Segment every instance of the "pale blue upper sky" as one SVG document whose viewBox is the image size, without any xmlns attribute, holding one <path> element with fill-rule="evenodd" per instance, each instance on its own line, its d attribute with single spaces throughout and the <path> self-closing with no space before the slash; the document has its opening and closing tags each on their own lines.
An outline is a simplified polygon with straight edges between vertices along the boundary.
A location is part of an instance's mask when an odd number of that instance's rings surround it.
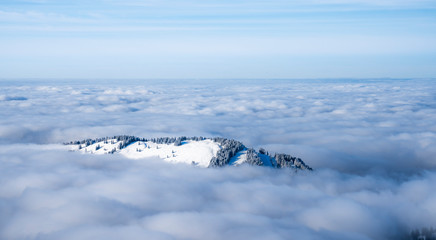
<svg viewBox="0 0 436 240">
<path fill-rule="evenodd" d="M 93 1 L 39 0 L 8 1 L 0 1 L 0 78 L 326 78 L 347 77 L 360 78 L 383 77 L 403 78 L 418 77 L 436 77 L 436 0 L 272 0 L 268 1 L 260 0 L 160 0 L 97 0 Z"/>
</svg>

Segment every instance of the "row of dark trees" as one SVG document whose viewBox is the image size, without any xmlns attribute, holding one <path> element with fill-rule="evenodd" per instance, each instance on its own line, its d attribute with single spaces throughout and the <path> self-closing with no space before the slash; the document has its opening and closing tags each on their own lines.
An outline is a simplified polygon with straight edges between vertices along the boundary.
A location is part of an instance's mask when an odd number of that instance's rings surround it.
<svg viewBox="0 0 436 240">
<path fill-rule="evenodd" d="M 263 166 L 264 164 L 259 155 L 253 148 L 248 148 L 246 154 L 247 154 L 246 157 L 247 157 L 246 162 L 251 165 L 254 165 Z"/>
<path fill-rule="evenodd" d="M 301 169 L 313 170 L 312 169 L 304 163 L 300 158 L 298 158 L 285 154 L 279 154 L 275 153 L 273 157 L 274 158 L 276 162 L 276 166 L 279 168 L 293 167 Z"/>
<path fill-rule="evenodd" d="M 301 169 L 314 170 L 307 165 L 299 158 L 297 158 L 287 154 L 277 153 L 276 152 L 273 156 L 268 153 L 265 149 L 261 148 L 260 147 L 259 152 L 259 153 L 265 155 L 269 157 L 272 164 L 274 166 L 278 168 L 296 168 Z"/>
<path fill-rule="evenodd" d="M 422 230 L 418 229 L 412 230 L 408 239 L 415 240 L 436 240 L 436 229 L 432 227 L 430 228 L 425 227 L 421 229 Z"/>
<path fill-rule="evenodd" d="M 235 156 L 238 152 L 243 150 L 246 147 L 240 142 L 232 139 L 228 139 L 216 137 L 216 138 L 211 139 L 215 142 L 219 143 L 221 147 L 221 149 L 217 152 L 217 156 L 212 158 L 210 162 L 209 167 L 220 167 L 225 166 L 229 164 L 231 158 Z"/>
<path fill-rule="evenodd" d="M 63 144 L 70 145 L 83 145 L 88 146 L 100 142 L 109 143 L 110 141 L 113 145 L 114 142 L 122 142 L 120 146 L 121 149 L 135 142 L 139 141 L 148 142 L 152 142 L 158 144 L 173 144 L 177 146 L 181 145 L 183 141 L 191 140 L 196 141 L 201 141 L 207 139 L 203 137 L 184 137 L 186 136 L 178 137 L 171 137 L 151 138 L 149 139 L 145 138 L 141 138 L 133 136 L 123 135 L 118 136 L 107 137 L 92 139 L 87 139 L 79 141 L 72 141 Z"/>
</svg>

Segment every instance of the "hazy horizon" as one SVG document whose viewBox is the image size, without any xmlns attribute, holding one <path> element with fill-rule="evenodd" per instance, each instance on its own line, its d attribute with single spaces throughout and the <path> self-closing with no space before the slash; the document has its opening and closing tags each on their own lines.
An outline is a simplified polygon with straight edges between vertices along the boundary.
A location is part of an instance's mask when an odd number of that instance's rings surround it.
<svg viewBox="0 0 436 240">
<path fill-rule="evenodd" d="M 352 77 L 365 78 L 384 77 L 401 78 L 405 77 L 436 78 L 436 25 L 436 1 L 430 0 L 373 1 L 365 0 L 342 1 L 330 0 L 298 1 L 215 1 L 170 1 L 129 0 L 125 1 L 110 0 L 86 1 L 23 0 L 19 1 L 3 1 L 0 5 L 0 77 L 15 78 L 105 78 L 109 77 L 124 78 L 323 78 Z"/>
</svg>

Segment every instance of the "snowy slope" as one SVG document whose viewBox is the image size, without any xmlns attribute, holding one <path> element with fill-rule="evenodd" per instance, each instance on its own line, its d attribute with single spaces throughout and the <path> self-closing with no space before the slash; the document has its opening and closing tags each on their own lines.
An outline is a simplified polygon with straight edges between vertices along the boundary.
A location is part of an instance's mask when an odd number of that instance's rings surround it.
<svg viewBox="0 0 436 240">
<path fill-rule="evenodd" d="M 208 167 L 211 159 L 216 155 L 220 148 L 219 144 L 209 139 L 201 141 L 190 141 L 192 140 L 184 141 L 181 146 L 176 146 L 173 144 L 158 144 L 151 142 L 144 142 L 138 141 L 128 146 L 120 151 L 121 154 L 129 158 L 138 159 L 148 157 L 158 157 L 164 159 L 165 161 L 179 163 L 186 163 L 204 167 Z"/>
<path fill-rule="evenodd" d="M 230 159 L 229 164 L 229 165 L 233 165 L 235 166 L 240 165 L 246 162 L 247 158 L 247 151 L 245 148 L 244 150 L 237 152 L 237 154 Z"/>
<path fill-rule="evenodd" d="M 84 153 L 100 154 L 119 153 L 128 158 L 135 159 L 139 159 L 151 157 L 158 157 L 169 162 L 193 164 L 202 167 L 208 167 L 211 159 L 216 155 L 220 148 L 219 144 L 209 139 L 198 141 L 187 140 L 182 142 L 182 145 L 176 146 L 173 144 L 159 144 L 149 141 L 137 141 L 119 150 L 119 144 L 123 142 L 115 139 L 109 139 L 111 140 L 97 142 L 88 146 L 86 144 L 72 145 L 72 150 L 78 150 Z"/>
<path fill-rule="evenodd" d="M 240 142 L 233 140 L 221 138 L 199 138 L 195 137 L 191 138 L 182 137 L 178 138 L 169 138 L 147 139 L 128 136 L 116 136 L 112 138 L 103 138 L 92 140 L 91 139 L 67 143 L 71 146 L 71 150 L 94 154 L 121 154 L 127 158 L 136 159 L 143 159 L 153 157 L 157 157 L 169 162 L 190 164 L 201 167 L 217 167 L 229 165 L 234 166 L 245 164 L 273 167 L 279 168 L 288 167 L 299 169 L 307 169 L 312 170 L 302 160 L 285 154 L 280 154 L 270 155 L 264 154 L 264 150 L 259 153 L 253 149 L 247 148 Z"/>
</svg>

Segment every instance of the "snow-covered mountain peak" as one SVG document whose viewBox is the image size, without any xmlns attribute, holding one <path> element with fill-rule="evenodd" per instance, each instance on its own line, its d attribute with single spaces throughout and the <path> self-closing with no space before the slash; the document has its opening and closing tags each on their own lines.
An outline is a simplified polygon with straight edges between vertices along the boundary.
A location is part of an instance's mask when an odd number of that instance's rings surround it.
<svg viewBox="0 0 436 240">
<path fill-rule="evenodd" d="M 258 153 L 255 149 L 245 147 L 241 142 L 235 140 L 222 138 L 187 137 L 169 138 L 154 138 L 148 139 L 131 136 L 116 136 L 94 139 L 90 139 L 79 141 L 74 141 L 66 144 L 70 145 L 72 150 L 85 153 L 98 154 L 121 154 L 127 158 L 136 159 L 141 159 L 151 157 L 157 157 L 162 159 L 167 162 L 192 164 L 201 167 L 212 167 L 233 166 L 245 164 L 282 168 L 287 167 L 305 170 L 313 170 L 300 159 L 286 154 L 275 154 L 271 155 L 261 148 Z"/>
</svg>

